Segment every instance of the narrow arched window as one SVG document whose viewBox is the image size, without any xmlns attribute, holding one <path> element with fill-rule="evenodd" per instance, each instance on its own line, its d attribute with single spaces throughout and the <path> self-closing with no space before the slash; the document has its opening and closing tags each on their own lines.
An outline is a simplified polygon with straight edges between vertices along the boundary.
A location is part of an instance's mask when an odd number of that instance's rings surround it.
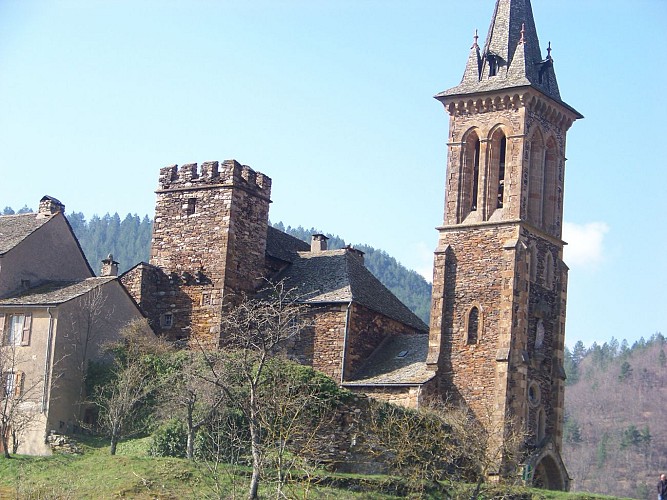
<svg viewBox="0 0 667 500">
<path fill-rule="evenodd" d="M 498 179 L 497 202 L 497 208 L 502 208 L 504 201 L 504 189 L 505 173 L 506 151 L 506 138 L 507 137 L 503 136 L 500 141 L 499 155 L 498 172 Z"/>
<path fill-rule="evenodd" d="M 462 149 L 462 160 L 459 183 L 458 216 L 459 221 L 462 222 L 473 211 L 477 211 L 478 202 L 479 180 L 480 156 L 480 140 L 476 131 L 472 130 L 466 136 Z"/>
<path fill-rule="evenodd" d="M 543 206 L 544 170 L 544 161 L 545 157 L 544 150 L 544 142 L 540 133 L 537 130 L 530 143 L 530 150 L 529 175 L 527 217 L 528 221 L 537 226 L 542 226 L 543 216 L 542 212 Z"/>
<path fill-rule="evenodd" d="M 535 282 L 537 277 L 537 251 L 534 244 L 530 246 L 530 252 L 529 256 L 530 262 L 529 261 L 530 279 L 531 282 Z"/>
<path fill-rule="evenodd" d="M 477 210 L 478 200 L 479 174 L 480 150 L 480 143 L 479 139 L 476 139 L 474 147 L 473 179 L 472 188 L 472 198 L 471 211 Z"/>
<path fill-rule="evenodd" d="M 559 190 L 557 184 L 557 150 L 555 142 L 552 137 L 547 143 L 544 154 L 544 176 L 543 199 L 543 204 L 542 211 L 544 228 L 551 234 L 556 234 L 557 204 L 557 197 Z"/>
<path fill-rule="evenodd" d="M 545 438 L 546 434 L 546 415 L 544 409 L 540 408 L 537 413 L 536 431 L 536 440 L 538 444 Z"/>
<path fill-rule="evenodd" d="M 545 329 L 543 320 L 539 319 L 537 323 L 536 330 L 535 343 L 534 345 L 536 350 L 540 350 L 543 347 L 545 334 Z"/>
<path fill-rule="evenodd" d="M 474 305 L 469 312 L 468 316 L 467 333 L 467 345 L 475 344 L 478 342 L 479 332 L 479 309 Z"/>
<path fill-rule="evenodd" d="M 547 252 L 545 263 L 545 272 L 544 277 L 545 287 L 552 290 L 554 278 L 554 262 L 552 254 L 549 252 Z"/>
</svg>

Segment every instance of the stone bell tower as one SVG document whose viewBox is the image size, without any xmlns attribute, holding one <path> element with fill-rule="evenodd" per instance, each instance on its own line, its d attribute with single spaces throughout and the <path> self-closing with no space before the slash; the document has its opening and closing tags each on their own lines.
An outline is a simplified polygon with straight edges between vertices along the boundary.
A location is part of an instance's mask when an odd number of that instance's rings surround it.
<svg viewBox="0 0 667 500">
<path fill-rule="evenodd" d="M 564 377 L 563 364 L 567 268 L 563 261 L 562 223 L 566 132 L 581 115 L 560 98 L 550 44 L 545 58 L 540 49 L 530 0 L 497 0 L 484 48 L 479 46 L 475 35 L 461 84 L 436 95 L 449 115 L 449 128 L 444 219 L 435 253 L 428 364 L 437 372 L 440 390 L 467 404 L 500 446 L 511 431 L 525 436 L 524 476 L 530 482 L 550 489 L 568 489 L 569 477 L 560 457 L 562 438 Z M 497 473 L 503 474 L 504 459 L 499 461 Z"/>
</svg>

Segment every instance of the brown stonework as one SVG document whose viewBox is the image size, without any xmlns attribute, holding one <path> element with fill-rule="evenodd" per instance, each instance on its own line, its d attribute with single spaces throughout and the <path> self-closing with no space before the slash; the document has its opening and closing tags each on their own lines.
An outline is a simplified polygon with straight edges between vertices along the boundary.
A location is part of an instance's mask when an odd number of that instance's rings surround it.
<svg viewBox="0 0 667 500">
<path fill-rule="evenodd" d="M 397 321 L 357 304 L 353 304 L 349 318 L 347 348 L 345 360 L 345 378 L 354 374 L 387 337 L 395 335 L 406 335 L 423 333 Z"/>
<path fill-rule="evenodd" d="M 436 95 L 450 115 L 444 217 L 435 254 L 428 362 L 442 391 L 466 403 L 490 432 L 502 434 L 518 421 L 527 437 L 527 445 L 537 451 L 534 466 L 548 459 L 552 473 L 548 488 L 567 488 L 568 476 L 561 460 L 564 376 L 563 367 L 567 268 L 563 262 L 562 226 L 566 132 L 575 120 L 583 116 L 561 101 L 551 58 L 539 59 L 539 45 L 529 0 L 498 0 L 483 54 L 475 43 L 460 85 Z M 520 37 L 517 26 L 523 26 Z"/>
<path fill-rule="evenodd" d="M 150 263 L 156 270 L 145 268 L 128 273 L 123 279 L 135 292 L 141 288 L 140 303 L 152 320 L 152 325 L 157 332 L 177 339 L 186 338 L 209 345 L 219 344 L 222 308 L 224 301 L 238 299 L 244 293 L 253 293 L 265 275 L 265 256 L 271 179 L 231 159 L 221 164 L 214 162 L 203 163 L 199 169 L 196 164 L 161 168 L 156 205 Z M 137 280 L 149 280 L 140 286 L 129 282 Z M 141 273 L 144 278 L 137 278 L 136 273 Z"/>
</svg>

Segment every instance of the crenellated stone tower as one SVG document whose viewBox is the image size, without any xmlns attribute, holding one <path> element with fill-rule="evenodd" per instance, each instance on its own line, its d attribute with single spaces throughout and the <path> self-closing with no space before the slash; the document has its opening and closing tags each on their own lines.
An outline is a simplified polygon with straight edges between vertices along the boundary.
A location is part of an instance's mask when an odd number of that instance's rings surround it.
<svg viewBox="0 0 667 500">
<path fill-rule="evenodd" d="M 441 390 L 466 403 L 500 445 L 511 430 L 527 434 L 526 476 L 536 484 L 553 489 L 567 489 L 569 478 L 560 457 L 562 437 L 564 377 L 563 366 L 567 268 L 563 261 L 562 224 L 566 131 L 582 115 L 562 101 L 556 80 L 550 46 L 543 58 L 529 0 L 497 0 L 485 45 L 480 48 L 475 37 L 461 84 L 435 96 L 450 114 L 444 219 L 435 253 L 428 364 L 437 374 Z"/>
<path fill-rule="evenodd" d="M 255 291 L 265 273 L 265 255 L 271 187 L 271 179 L 233 160 L 228 160 L 222 163 L 212 162 L 175 166 L 160 169 L 151 250 L 150 265 L 140 265 L 123 277 L 123 282 L 146 313 L 156 331 L 173 339 L 196 339 L 209 345 L 217 345 L 219 341 L 222 309 L 223 303 L 239 293 Z"/>
</svg>

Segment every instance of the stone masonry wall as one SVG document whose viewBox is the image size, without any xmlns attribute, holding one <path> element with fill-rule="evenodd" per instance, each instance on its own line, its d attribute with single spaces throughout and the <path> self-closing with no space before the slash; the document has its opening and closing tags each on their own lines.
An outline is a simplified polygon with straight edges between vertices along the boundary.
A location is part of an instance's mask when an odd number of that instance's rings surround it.
<svg viewBox="0 0 667 500">
<path fill-rule="evenodd" d="M 440 348 L 433 346 L 439 354 L 441 385 L 452 391 L 452 396 L 465 400 L 481 420 L 487 420 L 488 409 L 497 408 L 498 398 L 497 389 L 507 383 L 501 379 L 502 373 L 498 373 L 498 363 L 507 363 L 502 350 L 509 351 L 508 339 L 511 326 L 511 318 L 500 309 L 512 307 L 501 300 L 505 270 L 512 273 L 514 269 L 505 269 L 506 265 L 503 246 L 506 241 L 516 239 L 517 228 L 513 225 L 479 226 L 473 230 L 453 228 L 441 231 L 439 248 L 448 248 L 444 272 L 436 273 L 433 284 L 434 296 L 443 297 L 439 313 L 436 306 L 432 314 L 442 314 L 440 319 L 442 335 Z M 477 343 L 467 344 L 468 314 L 473 306 L 479 309 L 480 317 Z M 433 363 L 433 349 L 428 359 Z"/>
<path fill-rule="evenodd" d="M 348 329 L 347 350 L 345 358 L 345 376 L 348 377 L 354 374 L 360 367 L 377 348 L 384 339 L 394 335 L 415 334 L 424 333 L 358 304 L 353 304 L 349 319 Z"/>
<path fill-rule="evenodd" d="M 155 310 L 160 316 L 156 331 L 178 338 L 196 338 L 204 343 L 218 345 L 222 304 L 235 293 L 254 290 L 264 272 L 266 240 L 271 183 L 269 178 L 233 160 L 228 160 L 221 164 L 214 162 L 203 163 L 199 169 L 196 164 L 161 168 L 157 197 L 150 263 L 160 269 L 164 276 L 151 286 L 156 287 L 152 297 L 142 296 L 142 308 Z M 164 313 L 171 314 L 172 325 L 165 324 Z"/>
<path fill-rule="evenodd" d="M 331 304 L 322 306 L 312 306 L 309 316 L 311 320 L 311 325 L 290 343 L 289 350 L 290 356 L 302 364 L 310 366 L 326 374 L 337 382 L 341 382 L 342 355 L 344 343 L 347 308 L 347 304 Z"/>
<path fill-rule="evenodd" d="M 526 382 L 520 386 L 527 389 L 534 382 L 539 389 L 538 398 L 532 399 L 526 395 L 522 398 L 527 401 L 525 417 L 528 431 L 533 442 L 537 442 L 537 425 L 540 408 L 545 412 L 546 420 L 545 434 L 552 437 L 555 445 L 560 450 L 562 435 L 562 410 L 564 387 L 564 371 L 563 367 L 564 349 L 564 335 L 566 280 L 565 267 L 562 261 L 562 246 L 558 243 L 534 234 L 524 228 L 523 234 L 528 246 L 534 246 L 537 263 L 534 279 L 527 275 L 529 293 L 528 296 L 527 327 L 524 350 L 527 354 Z M 551 254 L 554 263 L 553 280 L 548 284 L 546 265 L 546 254 Z"/>
</svg>

